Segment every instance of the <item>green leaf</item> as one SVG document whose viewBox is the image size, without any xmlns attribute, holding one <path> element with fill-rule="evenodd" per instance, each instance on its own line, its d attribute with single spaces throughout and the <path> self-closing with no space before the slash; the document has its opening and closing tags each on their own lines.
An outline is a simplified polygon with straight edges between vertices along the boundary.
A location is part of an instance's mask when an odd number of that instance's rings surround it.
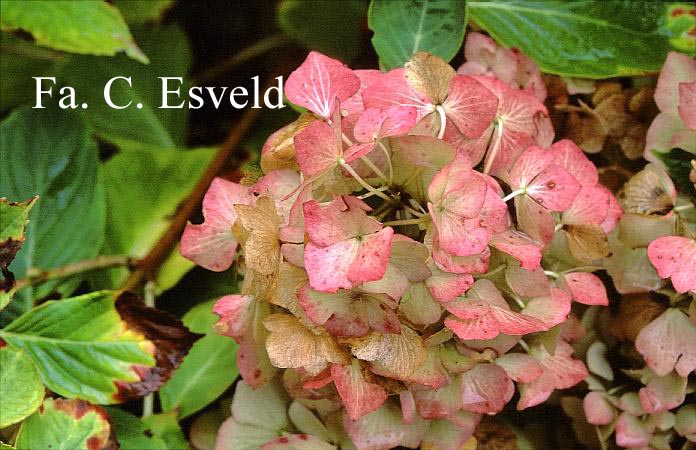
<svg viewBox="0 0 696 450">
<path fill-rule="evenodd" d="M 665 153 L 653 151 L 653 154 L 659 158 L 665 165 L 668 171 L 670 176 L 679 192 L 689 197 L 694 202 L 696 202 L 696 187 L 689 177 L 692 169 L 691 161 L 696 159 L 696 155 L 679 148 L 675 148 Z"/>
<path fill-rule="evenodd" d="M 132 147 L 116 155 L 100 167 L 100 174 L 105 187 L 107 212 L 106 238 L 101 254 L 124 254 L 137 258 L 144 257 L 166 229 L 178 206 L 188 195 L 214 155 L 214 149 L 201 149 L 182 151 L 162 149 L 142 145 Z M 174 284 L 187 271 L 193 267 L 193 263 L 184 259 L 176 249 L 169 259 L 169 265 L 159 272 L 158 289 L 163 290 Z M 108 271 L 108 279 L 98 283 L 99 287 L 116 288 L 123 282 L 128 273 L 126 269 L 113 269 Z M 173 275 L 166 280 L 161 278 Z"/>
<path fill-rule="evenodd" d="M 194 306 L 182 317 L 182 321 L 188 329 L 194 332 L 207 334 L 212 332 L 213 325 L 218 321 L 219 317 L 211 311 L 218 299 L 216 298 L 198 304 Z"/>
<path fill-rule="evenodd" d="M 304 0 L 284 0 L 278 5 L 277 18 L 278 24 L 284 33 L 296 40 L 307 48 L 316 50 L 346 62 L 350 62 L 360 55 L 362 48 L 362 27 L 366 16 L 367 4 L 366 0 L 350 0 L 339 2 Z"/>
<path fill-rule="evenodd" d="M 185 81 L 190 61 L 190 50 L 183 30 L 174 24 L 166 27 L 157 27 L 146 30 L 141 27 L 134 27 L 133 31 L 145 51 L 152 55 L 150 64 L 146 66 L 119 55 L 113 58 L 106 59 L 89 56 L 73 56 L 62 64 L 57 75 L 58 83 L 74 87 L 80 100 L 88 104 L 88 109 L 79 111 L 83 117 L 101 137 L 116 143 L 126 140 L 164 147 L 183 146 L 186 133 L 187 109 L 162 109 L 162 89 L 160 77 L 182 77 Z M 104 100 L 104 89 L 107 82 L 115 76 L 131 77 L 132 87 L 122 79 L 116 80 L 111 86 L 111 98 L 114 104 L 121 106 L 131 103 L 127 109 L 112 109 Z M 181 102 L 173 94 L 169 98 L 169 104 L 177 104 Z M 188 87 L 185 83 L 180 87 L 182 96 L 186 94 Z M 175 89 L 179 84 L 172 81 L 168 89 Z M 142 109 L 137 108 L 138 103 L 143 104 Z"/>
<path fill-rule="evenodd" d="M 121 51 L 125 51 L 128 56 L 143 63 L 147 63 L 148 59 L 135 43 L 123 18 L 115 7 L 105 2 L 97 1 L 33 0 L 29 2 L 17 0 L 3 0 L 0 4 L 0 26 L 3 31 L 12 31 L 21 30 L 31 33 L 37 44 L 72 53 L 112 56 Z"/>
<path fill-rule="evenodd" d="M 461 46 L 466 28 L 466 9 L 464 1 L 456 0 L 372 0 L 368 14 L 368 24 L 374 35 L 372 42 L 380 59 L 380 64 L 385 70 L 401 66 L 419 51 L 425 51 L 449 61 L 454 57 Z"/>
<path fill-rule="evenodd" d="M 650 0 L 595 1 L 569 1 L 557 0 L 531 1 L 516 0 L 502 1 L 467 1 L 467 6 L 471 19 L 504 46 L 518 48 L 533 59 L 543 71 L 569 77 L 598 78 L 641 74 L 659 70 L 671 47 L 665 34 L 659 32 L 658 24 L 666 13 L 667 4 Z"/>
<path fill-rule="evenodd" d="M 157 389 L 176 367 L 196 339 L 176 321 L 163 313 L 144 307 L 134 295 L 108 291 L 102 291 L 59 301 L 48 301 L 17 319 L 0 331 L 0 337 L 10 345 L 24 350 L 34 362 L 45 385 L 51 390 L 65 397 L 76 397 L 103 404 L 118 403 Z"/>
<path fill-rule="evenodd" d="M 81 400 L 67 399 L 56 399 L 46 398 L 40 410 L 26 420 L 21 427 L 15 443 L 17 449 L 28 450 L 39 449 L 66 450 L 114 448 L 115 443 L 111 436 L 111 429 L 106 412 L 101 408 Z"/>
<path fill-rule="evenodd" d="M 236 358 L 237 345 L 231 338 L 214 334 L 209 334 L 198 341 L 192 348 L 174 375 L 169 381 L 159 392 L 163 411 L 178 411 L 180 420 L 187 417 L 205 407 L 227 390 L 237 377 Z"/>
<path fill-rule="evenodd" d="M 21 421 L 30 415 L 41 405 L 45 390 L 35 366 L 30 358 L 21 350 L 7 346 L 0 348 L 0 399 L 0 428 L 4 428 L 10 425 Z"/>
<path fill-rule="evenodd" d="M 188 450 L 189 446 L 179 425 L 176 413 L 172 412 L 152 415 L 143 419 L 143 421 L 150 430 L 154 436 L 159 438 L 165 443 L 167 450 Z"/>
<path fill-rule="evenodd" d="M 161 19 L 164 14 L 173 4 L 173 0 L 114 0 L 114 5 L 118 7 L 125 20 L 130 24 L 140 24 Z"/>
<path fill-rule="evenodd" d="M 0 192 L 12 200 L 25 200 L 37 194 L 40 198 L 30 213 L 26 241 L 13 262 L 12 269 L 18 279 L 26 277 L 30 269 L 50 269 L 96 256 L 103 242 L 105 210 L 103 192 L 97 176 L 97 150 L 85 125 L 79 117 L 56 108 L 38 109 L 22 108 L 14 112 L 0 124 Z M 19 292 L 18 297 L 34 298 L 46 295 L 56 288 L 62 293 L 70 292 L 79 282 L 79 276 L 74 278 L 47 282 L 37 288 L 29 287 Z"/>
<path fill-rule="evenodd" d="M 160 437 L 154 436 L 151 430 L 137 417 L 116 407 L 105 407 L 114 426 L 115 434 L 121 450 L 166 450 L 167 448 L 165 443 Z"/>
<path fill-rule="evenodd" d="M 0 44 L 2 60 L 0 67 L 0 112 L 7 112 L 11 109 L 20 105 L 25 102 L 32 101 L 35 94 L 35 81 L 32 77 L 48 76 L 48 72 L 53 68 L 62 55 L 49 49 L 38 47 L 6 33 L 0 33 Z"/>
<path fill-rule="evenodd" d="M 9 202 L 4 197 L 0 199 L 0 246 L 4 247 L 13 241 L 23 242 L 25 237 L 25 232 L 26 226 L 29 221 L 29 213 L 37 198 L 35 197 L 23 202 Z M 3 251 L 2 257 L 6 256 Z"/>
<path fill-rule="evenodd" d="M 6 306 L 13 297 L 15 290 L 15 279 L 13 274 L 9 271 L 8 267 L 16 255 L 25 240 L 25 232 L 28 221 L 29 213 L 35 202 L 38 197 L 34 197 L 24 202 L 8 202 L 4 197 L 0 199 L 0 270 L 2 274 L 2 278 L 0 278 L 0 311 Z"/>
</svg>

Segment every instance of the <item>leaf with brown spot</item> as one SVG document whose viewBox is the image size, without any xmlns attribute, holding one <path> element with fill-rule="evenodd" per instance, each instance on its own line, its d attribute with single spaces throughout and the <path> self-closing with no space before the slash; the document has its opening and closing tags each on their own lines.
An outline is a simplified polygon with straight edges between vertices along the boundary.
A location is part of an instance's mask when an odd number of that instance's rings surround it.
<svg viewBox="0 0 696 450">
<path fill-rule="evenodd" d="M 110 291 L 101 291 L 68 299 L 46 302 L 15 320 L 0 332 L 0 338 L 12 346 L 23 349 L 34 362 L 43 381 L 49 389 L 65 397 L 75 397 L 101 404 L 121 403 L 157 390 L 172 374 L 199 336 L 188 331 L 179 320 L 167 313 L 144 306 L 134 294 Z"/>
<path fill-rule="evenodd" d="M 47 398 L 37 412 L 24 421 L 15 442 L 16 447 L 22 449 L 44 449 L 67 450 L 77 449 L 96 450 L 115 450 L 119 448 L 107 413 L 101 408 L 82 400 L 72 399 L 55 399 Z"/>
<path fill-rule="evenodd" d="M 574 257 L 582 261 L 587 261 L 601 259 L 611 254 L 611 249 L 606 234 L 599 225 L 568 225 L 564 227 L 566 232 L 569 250 Z"/>
<path fill-rule="evenodd" d="M 346 365 L 349 361 L 348 355 L 341 349 L 333 338 L 325 332 L 321 333 L 313 331 L 307 328 L 295 317 L 287 314 L 272 314 L 264 320 L 265 327 L 270 332 L 266 340 L 266 347 L 270 359 L 274 366 L 282 368 L 302 368 L 311 374 L 315 375 L 327 368 L 330 363 Z"/>
<path fill-rule="evenodd" d="M 442 104 L 447 97 L 450 88 L 450 84 L 456 73 L 450 65 L 439 57 L 421 51 L 412 56 L 410 60 L 404 64 L 405 72 L 405 76 L 409 84 L 417 91 L 425 95 L 435 104 Z"/>
</svg>

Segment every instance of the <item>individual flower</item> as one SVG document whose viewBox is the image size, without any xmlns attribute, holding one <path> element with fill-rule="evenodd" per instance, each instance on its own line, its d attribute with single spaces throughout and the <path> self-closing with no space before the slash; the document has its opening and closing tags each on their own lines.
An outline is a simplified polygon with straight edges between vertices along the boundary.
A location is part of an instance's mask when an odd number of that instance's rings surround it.
<svg viewBox="0 0 696 450">
<path fill-rule="evenodd" d="M 327 206 L 322 207 L 314 200 L 304 203 L 304 218 L 309 242 L 305 245 L 304 262 L 309 275 L 309 283 L 315 289 L 327 292 L 337 292 L 339 288 L 348 289 L 361 283 L 381 279 L 386 271 L 389 261 L 392 238 L 394 233 L 391 227 L 383 227 L 381 223 L 365 214 L 370 209 L 365 203 L 354 197 L 337 197 Z"/>
<path fill-rule="evenodd" d="M 680 376 L 685 377 L 696 369 L 696 348 L 693 344 L 696 340 L 696 325 L 679 308 L 669 308 L 640 331 L 635 342 L 636 348 L 643 357 L 647 365 L 659 376 L 667 375 L 670 371 L 675 370 Z"/>
<path fill-rule="evenodd" d="M 554 155 L 552 151 L 543 149 L 539 147 L 529 147 L 515 162 L 509 174 L 508 183 L 513 191 L 519 228 L 533 238 L 543 243 L 548 243 L 555 232 L 555 221 L 551 213 L 565 211 L 571 206 L 581 187 L 577 180 L 564 168 L 554 162 Z"/>
</svg>

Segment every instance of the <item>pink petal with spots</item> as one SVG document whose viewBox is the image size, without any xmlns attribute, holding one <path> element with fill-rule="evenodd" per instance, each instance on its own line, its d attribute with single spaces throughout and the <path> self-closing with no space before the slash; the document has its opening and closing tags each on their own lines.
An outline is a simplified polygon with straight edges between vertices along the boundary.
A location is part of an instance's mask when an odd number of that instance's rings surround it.
<svg viewBox="0 0 696 450">
<path fill-rule="evenodd" d="M 599 182 L 597 169 L 595 166 L 578 146 L 573 142 L 567 139 L 564 139 L 553 144 L 550 149 L 554 158 L 554 162 L 564 168 L 583 186 L 594 186 Z"/>
<path fill-rule="evenodd" d="M 655 92 L 655 101 L 661 112 L 670 112 L 677 116 L 680 100 L 680 84 L 696 81 L 696 61 L 688 55 L 673 51 L 668 54 L 660 73 Z"/>
<path fill-rule="evenodd" d="M 534 358 L 526 354 L 520 353 L 509 353 L 499 357 L 495 360 L 495 364 L 503 368 L 509 377 L 516 382 L 528 383 L 543 375 L 543 368 L 539 362 Z"/>
<path fill-rule="evenodd" d="M 294 141 L 296 150 L 296 158 L 299 166 L 303 174 L 307 177 L 311 177 L 321 173 L 337 165 L 337 160 L 343 156 L 342 144 L 340 136 L 340 128 L 333 127 L 322 121 L 314 121 L 294 137 Z"/>
<path fill-rule="evenodd" d="M 347 275 L 348 279 L 355 285 L 365 282 L 380 280 L 383 276 L 386 270 L 389 260 L 391 243 L 394 232 L 390 226 L 374 234 L 364 236 L 359 244 L 357 252 L 350 265 Z"/>
<path fill-rule="evenodd" d="M 260 448 L 260 450 L 336 450 L 335 446 L 330 444 L 315 436 L 304 434 L 293 434 L 278 437 L 264 444 Z"/>
<path fill-rule="evenodd" d="M 305 228 L 310 241 L 321 246 L 327 246 L 340 241 L 374 233 L 382 230 L 382 224 L 365 213 L 371 208 L 360 200 L 354 197 L 337 197 L 328 206 L 322 206 L 313 199 L 303 204 Z"/>
<path fill-rule="evenodd" d="M 462 75 L 456 75 L 451 81 L 449 93 L 443 105 L 447 117 L 467 138 L 476 138 L 482 135 L 494 119 L 498 108 L 498 98 L 474 78 Z"/>
<path fill-rule="evenodd" d="M 435 206 L 428 204 L 428 208 L 436 228 L 440 247 L 445 251 L 455 256 L 470 256 L 482 253 L 487 247 L 491 237 L 490 231 L 483 227 L 479 218 L 466 219 L 449 212 L 445 211 L 438 213 Z"/>
<path fill-rule="evenodd" d="M 512 164 L 525 149 L 532 145 L 543 145 L 548 141 L 549 127 L 548 113 L 545 107 L 531 94 L 511 88 L 506 84 L 494 78 L 476 76 L 475 79 L 480 82 L 498 97 L 499 101 L 497 116 L 499 124 L 493 134 L 491 146 L 498 147 L 494 155 L 492 151 L 488 151 L 487 160 L 494 156 L 491 168 L 490 175 L 499 176 L 506 174 Z"/>
<path fill-rule="evenodd" d="M 355 138 L 361 142 L 370 142 L 378 140 L 385 137 L 404 135 L 416 124 L 417 112 L 415 108 L 411 107 L 390 107 L 385 109 L 370 108 L 364 111 L 356 122 L 353 133 Z"/>
<path fill-rule="evenodd" d="M 361 369 L 357 360 L 353 360 L 351 366 L 331 365 L 331 375 L 337 390 L 346 408 L 347 413 L 352 420 L 357 420 L 369 413 L 376 410 L 384 403 L 387 398 L 387 393 L 379 385 L 367 382 L 362 375 Z"/>
<path fill-rule="evenodd" d="M 578 193 L 570 207 L 563 213 L 562 222 L 568 225 L 599 225 L 603 223 L 607 217 L 609 211 L 611 194 L 604 187 L 595 185 L 596 186 L 583 186 Z"/>
<path fill-rule="evenodd" d="M 315 289 L 327 292 L 336 292 L 340 288 L 349 289 L 354 285 L 348 278 L 348 273 L 353 262 L 357 256 L 360 245 L 358 241 L 354 239 L 348 239 L 325 247 L 321 247 L 309 241 L 305 246 L 304 257 L 304 265 L 308 273 L 310 285 Z"/>
<path fill-rule="evenodd" d="M 515 189 L 526 188 L 526 194 L 546 208 L 553 211 L 563 211 L 569 207 L 580 189 L 580 185 L 574 177 L 561 166 L 553 163 L 553 156 L 549 151 L 536 147 L 532 147 L 521 155 L 515 163 L 510 173 L 510 183 Z"/>
<path fill-rule="evenodd" d="M 285 85 L 285 93 L 288 99 L 295 104 L 306 108 L 325 119 L 330 118 L 336 106 L 336 99 L 343 101 L 354 95 L 360 89 L 360 80 L 349 68 L 339 61 L 312 50 L 299 68 L 294 71 L 288 78 Z"/>
<path fill-rule="evenodd" d="M 591 425 L 607 425 L 613 421 L 616 415 L 616 410 L 606 397 L 604 393 L 596 391 L 591 391 L 583 398 L 583 407 L 586 419 Z"/>
<path fill-rule="evenodd" d="M 608 191 L 609 193 L 609 205 L 607 215 L 605 219 L 600 225 L 604 232 L 608 234 L 617 226 L 620 220 L 624 213 L 622 208 L 615 196 Z"/>
<path fill-rule="evenodd" d="M 463 410 L 475 413 L 495 413 L 500 412 L 513 396 L 515 390 L 512 382 L 503 368 L 493 364 L 477 364 L 474 368 L 461 375 L 461 383 Z"/>
<path fill-rule="evenodd" d="M 573 272 L 565 275 L 563 279 L 569 290 L 574 301 L 588 305 L 597 305 L 608 306 L 608 299 L 606 289 L 600 278 L 591 273 L 583 272 Z"/>
<path fill-rule="evenodd" d="M 571 299 L 569 294 L 560 289 L 552 287 L 548 296 L 538 297 L 530 300 L 522 311 L 526 315 L 539 319 L 546 325 L 547 329 L 562 323 L 567 319 L 571 306 Z"/>
<path fill-rule="evenodd" d="M 527 270 L 534 270 L 540 266 L 542 245 L 525 234 L 514 230 L 509 230 L 494 235 L 491 239 L 490 245 L 503 252 L 512 256 L 520 262 L 521 267 Z"/>
<path fill-rule="evenodd" d="M 382 76 L 379 77 L 362 91 L 363 102 L 366 108 L 386 109 L 393 106 L 409 108 L 417 108 L 417 122 L 433 111 L 431 101 L 426 97 L 411 87 L 405 77 L 405 69 L 399 68 L 390 71 Z"/>
<path fill-rule="evenodd" d="M 616 444 L 621 447 L 628 448 L 641 448 L 648 447 L 652 437 L 652 433 L 649 427 L 638 418 L 627 413 L 621 413 L 616 423 Z"/>
<path fill-rule="evenodd" d="M 253 317 L 254 307 L 254 297 L 247 295 L 227 295 L 216 301 L 212 311 L 219 316 L 219 320 L 214 326 L 215 331 L 220 334 L 226 335 L 235 338 L 240 338 L 246 333 L 250 326 Z"/>
<path fill-rule="evenodd" d="M 485 195 L 484 202 L 479 213 L 481 220 L 481 225 L 487 229 L 492 233 L 500 233 L 510 228 L 512 222 L 508 210 L 507 205 L 502 199 L 504 193 L 495 179 L 485 175 L 481 176 L 486 180 L 488 188 Z"/>
<path fill-rule="evenodd" d="M 196 225 L 188 223 L 181 238 L 180 251 L 184 257 L 209 270 L 216 271 L 223 271 L 229 268 L 232 263 L 237 246 L 237 242 L 232 235 L 232 227 L 236 219 L 235 204 L 251 204 L 254 199 L 248 187 L 244 186 L 215 177 L 203 199 L 203 215 L 205 219 L 204 223 Z"/>
<path fill-rule="evenodd" d="M 679 103 L 678 110 L 681 117 L 685 124 L 692 130 L 696 130 L 696 80 L 689 82 L 684 82 L 679 84 Z"/>
<path fill-rule="evenodd" d="M 656 239 L 648 245 L 648 257 L 653 266 L 657 269 L 658 273 L 661 278 L 671 278 L 673 286 L 677 292 L 682 293 L 689 291 L 696 291 L 696 240 L 690 238 L 677 236 L 667 236 Z"/>
<path fill-rule="evenodd" d="M 528 235 L 534 240 L 544 244 L 548 243 L 552 238 L 555 232 L 555 221 L 553 215 L 544 207 L 532 199 L 523 195 L 514 198 L 518 225 L 519 229 Z"/>
<path fill-rule="evenodd" d="M 658 376 L 665 376 L 674 369 L 684 378 L 696 369 L 696 332 L 696 325 L 682 312 L 676 308 L 669 308 L 641 330 L 637 337 L 635 344 L 637 350 L 643 357 L 648 367 L 654 371 Z"/>
</svg>

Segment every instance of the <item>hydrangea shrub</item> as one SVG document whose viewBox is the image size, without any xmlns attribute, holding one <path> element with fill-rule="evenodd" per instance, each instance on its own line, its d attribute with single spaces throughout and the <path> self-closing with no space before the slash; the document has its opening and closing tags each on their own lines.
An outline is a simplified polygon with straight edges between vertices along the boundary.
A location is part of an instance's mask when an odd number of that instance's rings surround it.
<svg viewBox="0 0 696 450">
<path fill-rule="evenodd" d="M 609 303 L 605 285 L 593 271 L 607 268 L 621 293 L 656 290 L 670 277 L 675 292 L 671 305 L 640 331 L 634 346 L 648 365 L 638 376 L 646 386 L 628 396 L 596 382 L 583 402 L 589 424 L 614 424 L 618 446 L 646 447 L 656 430 L 672 429 L 693 440 L 693 405 L 682 407 L 671 419 L 663 414 L 683 403 L 688 376 L 696 366 L 696 313 L 687 306 L 688 292 L 696 289 L 696 245 L 691 224 L 681 224 L 676 189 L 660 166 L 650 165 L 627 184 L 620 201 L 600 183 L 596 166 L 569 140 L 554 141 L 554 131 L 545 105 L 546 89 L 536 66 L 521 53 L 498 47 L 488 37 L 471 32 L 467 39 L 467 62 L 456 70 L 434 55 L 418 52 L 403 67 L 386 72 L 353 69 L 315 51 L 287 78 L 286 98 L 307 112 L 269 137 L 260 158 L 264 175 L 250 185 L 215 179 L 203 202 L 204 223 L 188 225 L 181 240 L 181 254 L 209 270 L 224 271 L 235 262 L 244 276 L 240 293 L 222 297 L 215 305 L 217 331 L 239 342 L 237 362 L 241 375 L 231 414 L 218 433 L 218 448 L 311 449 L 387 449 L 398 446 L 457 450 L 470 439 L 482 415 L 500 413 L 518 391 L 518 411 L 544 403 L 554 391 L 574 387 L 590 374 L 572 345 L 590 339 L 570 307 L 575 301 L 591 312 Z M 678 87 L 687 100 L 664 102 L 663 113 L 690 126 L 693 89 L 685 82 Z M 640 227 L 630 238 L 644 242 L 625 242 L 623 227 Z"/>
</svg>

